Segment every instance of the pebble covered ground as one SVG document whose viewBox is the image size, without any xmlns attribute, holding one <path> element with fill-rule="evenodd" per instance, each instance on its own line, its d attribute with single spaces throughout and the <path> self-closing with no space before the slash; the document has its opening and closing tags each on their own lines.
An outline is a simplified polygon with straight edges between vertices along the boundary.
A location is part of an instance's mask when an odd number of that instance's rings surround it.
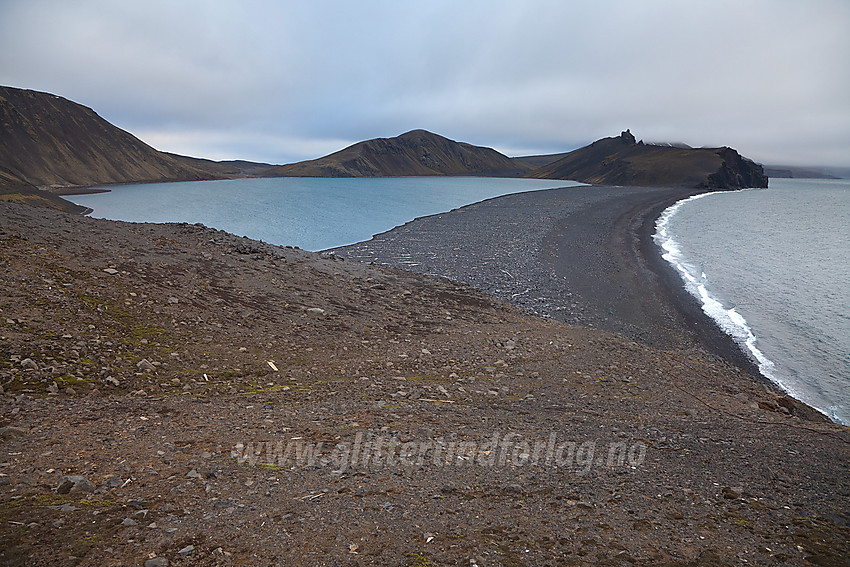
<svg viewBox="0 0 850 567">
<path fill-rule="evenodd" d="M 708 565 L 846 565 L 848 550 L 848 432 L 693 343 L 658 347 L 618 334 L 542 319 L 458 282 L 255 242 L 201 226 L 130 224 L 98 220 L 11 204 L 0 204 L 0 559 L 3 565 Z"/>
</svg>

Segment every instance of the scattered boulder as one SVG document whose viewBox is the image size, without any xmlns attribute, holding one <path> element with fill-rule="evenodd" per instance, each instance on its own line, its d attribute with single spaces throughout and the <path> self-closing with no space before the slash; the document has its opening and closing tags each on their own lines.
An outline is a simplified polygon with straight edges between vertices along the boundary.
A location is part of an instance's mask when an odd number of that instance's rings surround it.
<svg viewBox="0 0 850 567">
<path fill-rule="evenodd" d="M 150 362 L 146 359 L 142 359 L 136 365 L 139 370 L 143 372 L 151 372 L 155 370 L 155 366 Z"/>
<path fill-rule="evenodd" d="M 67 475 L 60 478 L 57 485 L 57 494 L 81 493 L 79 492 L 88 493 L 93 492 L 96 488 L 94 484 L 83 476 L 79 475 Z"/>
<path fill-rule="evenodd" d="M 792 415 L 800 418 L 806 421 L 829 423 L 830 421 L 828 417 L 810 406 L 788 395 L 785 395 L 778 398 L 776 401 L 779 406 L 788 410 Z"/>
</svg>

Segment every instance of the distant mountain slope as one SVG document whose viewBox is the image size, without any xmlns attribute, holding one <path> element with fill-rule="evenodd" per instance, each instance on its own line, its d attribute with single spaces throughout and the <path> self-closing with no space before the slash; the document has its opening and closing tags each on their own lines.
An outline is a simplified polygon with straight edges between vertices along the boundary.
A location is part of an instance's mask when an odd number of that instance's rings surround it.
<svg viewBox="0 0 850 567">
<path fill-rule="evenodd" d="M 271 164 L 238 160 L 214 161 L 202 158 L 189 157 L 165 152 L 163 153 L 180 163 L 191 168 L 198 169 L 208 173 L 227 178 L 237 177 L 247 177 L 256 176 L 275 166 Z"/>
<path fill-rule="evenodd" d="M 528 176 L 547 179 L 566 179 L 597 184 L 615 185 L 658 186 L 672 185 L 704 188 L 735 189 L 746 187 L 767 187 L 768 179 L 764 174 L 763 167 L 739 155 L 737 151 L 728 147 L 698 149 L 649 145 L 636 142 L 634 136 L 627 130 L 618 137 L 601 139 L 587 146 L 571 152 L 561 159 L 531 172 Z"/>
<path fill-rule="evenodd" d="M 321 158 L 272 168 L 265 172 L 264 176 L 343 177 L 418 176 L 443 175 L 514 176 L 521 175 L 530 170 L 530 166 L 518 163 L 493 149 L 454 141 L 424 130 L 414 130 L 393 138 L 378 138 L 357 143 L 344 149 Z"/>
<path fill-rule="evenodd" d="M 570 152 L 562 152 L 564 153 L 533 155 L 513 157 L 514 162 L 518 162 L 535 169 L 548 165 L 566 157 Z"/>
<path fill-rule="evenodd" d="M 211 179 L 224 175 L 201 163 L 191 163 L 156 150 L 125 131 L 109 123 L 89 108 L 52 94 L 0 86 L 0 166 L 16 177 L 30 184 L 41 187 L 87 186 L 114 183 Z"/>
<path fill-rule="evenodd" d="M 772 165 L 765 165 L 765 171 L 766 175 L 771 178 L 796 178 L 819 179 L 837 179 L 840 178 L 820 168 L 807 168 L 794 166 Z"/>
<path fill-rule="evenodd" d="M 84 213 L 90 209 L 77 205 L 60 197 L 39 189 L 0 167 L 0 201 L 8 201 L 22 203 L 76 213 Z"/>
</svg>

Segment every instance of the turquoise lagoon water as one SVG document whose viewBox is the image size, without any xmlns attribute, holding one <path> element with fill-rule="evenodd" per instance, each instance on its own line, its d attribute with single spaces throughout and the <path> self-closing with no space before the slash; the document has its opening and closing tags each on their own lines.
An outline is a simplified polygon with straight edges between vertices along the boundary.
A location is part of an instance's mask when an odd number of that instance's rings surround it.
<svg viewBox="0 0 850 567">
<path fill-rule="evenodd" d="M 68 197 L 74 202 L 93 209 L 93 217 L 139 222 L 177 222 L 200 223 L 239 235 L 275 244 L 297 246 L 305 250 L 316 251 L 363 241 L 419 217 L 448 211 L 458 207 L 505 194 L 550 188 L 579 185 L 575 182 L 525 179 L 462 177 L 403 177 L 397 178 L 295 178 L 249 179 L 113 186 L 108 193 Z"/>
</svg>

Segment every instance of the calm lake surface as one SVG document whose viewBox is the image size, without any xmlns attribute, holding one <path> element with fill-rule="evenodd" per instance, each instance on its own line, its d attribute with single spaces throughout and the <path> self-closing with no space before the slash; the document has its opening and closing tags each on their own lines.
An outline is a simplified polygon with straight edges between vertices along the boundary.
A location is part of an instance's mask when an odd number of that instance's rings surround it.
<svg viewBox="0 0 850 567">
<path fill-rule="evenodd" d="M 363 241 L 419 217 L 444 212 L 479 201 L 507 194 L 558 187 L 580 185 L 576 182 L 528 179 L 459 177 L 403 177 L 399 178 L 295 178 L 249 179 L 113 186 L 108 193 L 66 197 L 76 203 L 94 209 L 93 217 L 138 222 L 177 222 L 200 223 L 236 234 L 275 244 L 297 246 L 308 251 L 316 251 Z"/>
</svg>

